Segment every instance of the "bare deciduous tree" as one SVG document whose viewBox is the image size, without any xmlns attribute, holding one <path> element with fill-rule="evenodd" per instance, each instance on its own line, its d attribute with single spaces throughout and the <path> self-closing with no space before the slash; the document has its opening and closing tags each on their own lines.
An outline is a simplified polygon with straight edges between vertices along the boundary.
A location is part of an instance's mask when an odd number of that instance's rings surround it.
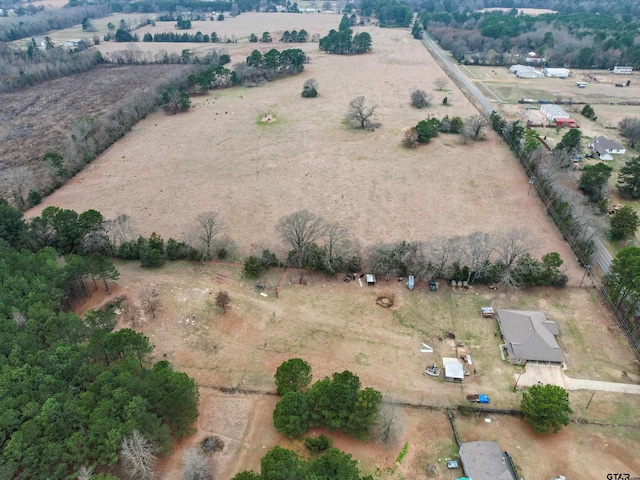
<svg viewBox="0 0 640 480">
<path fill-rule="evenodd" d="M 193 447 L 186 450 L 183 457 L 183 480 L 213 480 L 213 476 L 211 467 L 207 458 L 200 449 Z"/>
<path fill-rule="evenodd" d="M 226 310 L 230 304 L 231 303 L 231 299 L 227 291 L 221 290 L 223 291 L 218 292 L 216 296 L 215 301 L 217 307 L 223 310 L 223 313 L 226 313 Z"/>
<path fill-rule="evenodd" d="M 519 257 L 531 251 L 532 247 L 532 243 L 529 232 L 523 229 L 514 228 L 502 234 L 496 238 L 495 245 L 495 250 L 498 255 L 500 260 L 504 265 L 506 269 L 510 269 Z"/>
<path fill-rule="evenodd" d="M 474 281 L 476 277 L 483 276 L 489 268 L 493 246 L 490 235 L 482 232 L 474 232 L 467 237 L 469 252 L 469 275 L 467 279 L 470 283 Z"/>
<path fill-rule="evenodd" d="M 276 228 L 284 242 L 291 246 L 296 257 L 296 265 L 301 268 L 305 266 L 309 246 L 317 241 L 325 235 L 326 231 L 326 224 L 324 219 L 307 210 L 301 210 L 282 218 L 279 222 Z"/>
<path fill-rule="evenodd" d="M 407 129 L 405 133 L 404 137 L 402 141 L 403 145 L 409 148 L 414 148 L 418 145 L 418 141 L 419 135 L 415 127 L 410 127 L 412 128 Z"/>
<path fill-rule="evenodd" d="M 489 120 L 485 116 L 478 114 L 471 116 L 465 120 L 463 131 L 465 138 L 470 138 L 474 140 L 479 140 L 484 138 L 482 134 L 485 127 L 489 125 Z"/>
<path fill-rule="evenodd" d="M 326 272 L 336 272 L 339 268 L 344 267 L 344 262 L 353 257 L 356 256 L 358 248 L 350 239 L 350 234 L 348 229 L 337 223 L 328 223 L 326 226 L 326 238 L 325 247 L 326 251 L 325 268 Z"/>
<path fill-rule="evenodd" d="M 152 316 L 152 318 L 156 318 L 156 312 L 160 305 L 160 300 L 155 289 L 143 291 L 140 295 L 140 302 L 142 306 L 146 313 L 150 313 Z"/>
<path fill-rule="evenodd" d="M 127 214 L 120 214 L 114 219 L 105 221 L 105 231 L 113 247 L 116 248 L 121 244 L 131 241 L 135 239 L 135 233 L 131 219 Z"/>
<path fill-rule="evenodd" d="M 349 103 L 349 108 L 345 119 L 350 122 L 357 122 L 360 128 L 364 129 L 367 128 L 377 128 L 379 124 L 371 122 L 371 117 L 374 115 L 377 105 L 368 105 L 365 96 L 358 96 Z"/>
<path fill-rule="evenodd" d="M 373 434 L 374 438 L 386 445 L 393 443 L 396 438 L 402 433 L 402 428 L 397 408 L 386 404 L 380 406 L 376 416 L 376 419 L 373 425 Z"/>
<path fill-rule="evenodd" d="M 434 80 L 434 84 L 439 91 L 442 91 L 448 83 L 448 79 L 444 77 L 439 77 Z"/>
<path fill-rule="evenodd" d="M 93 468 L 82 465 L 79 469 L 77 475 L 77 480 L 89 480 L 92 478 L 93 474 Z"/>
<path fill-rule="evenodd" d="M 13 197 L 16 205 L 18 209 L 23 209 L 28 206 L 26 201 L 29 191 L 33 188 L 34 184 L 33 172 L 30 167 L 24 166 L 19 166 L 6 169 L 3 175 L 3 187 L 8 190 Z"/>
<path fill-rule="evenodd" d="M 121 308 L 123 317 L 130 322 L 133 327 L 136 327 L 136 322 L 138 315 L 137 309 L 135 307 L 131 302 L 127 300 L 122 304 Z"/>
<path fill-rule="evenodd" d="M 423 90 L 419 89 L 415 89 L 411 94 L 411 105 L 414 107 L 419 109 L 429 107 L 434 97 L 432 94 L 429 94 Z"/>
<path fill-rule="evenodd" d="M 224 229 L 222 224 L 218 219 L 218 215 L 214 210 L 200 214 L 197 219 L 198 225 L 198 230 L 196 234 L 199 244 L 199 248 L 201 252 L 203 261 L 207 261 L 212 259 L 212 255 L 213 239 Z"/>
<path fill-rule="evenodd" d="M 132 434 L 123 438 L 120 450 L 120 457 L 131 479 L 142 480 L 151 480 L 154 476 L 154 469 L 156 458 L 155 453 L 155 449 L 149 440 L 142 435 L 138 430 L 133 430 Z"/>
<path fill-rule="evenodd" d="M 622 136 L 627 138 L 631 147 L 634 148 L 640 143 L 640 118 L 625 118 L 619 122 L 618 127 Z"/>
<path fill-rule="evenodd" d="M 23 328 L 27 321 L 27 315 L 23 313 L 16 310 L 15 309 L 12 313 L 12 318 L 14 322 L 19 328 Z"/>
</svg>

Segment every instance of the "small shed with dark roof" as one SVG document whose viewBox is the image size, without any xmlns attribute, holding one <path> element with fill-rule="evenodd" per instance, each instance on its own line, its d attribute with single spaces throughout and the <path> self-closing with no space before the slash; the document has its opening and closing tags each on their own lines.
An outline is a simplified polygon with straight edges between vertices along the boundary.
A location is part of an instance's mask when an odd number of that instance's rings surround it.
<svg viewBox="0 0 640 480">
<path fill-rule="evenodd" d="M 506 452 L 502 452 L 497 442 L 478 441 L 473 442 L 461 443 L 459 453 L 465 475 L 473 480 L 518 480 L 511 465 L 511 462 Z"/>
</svg>

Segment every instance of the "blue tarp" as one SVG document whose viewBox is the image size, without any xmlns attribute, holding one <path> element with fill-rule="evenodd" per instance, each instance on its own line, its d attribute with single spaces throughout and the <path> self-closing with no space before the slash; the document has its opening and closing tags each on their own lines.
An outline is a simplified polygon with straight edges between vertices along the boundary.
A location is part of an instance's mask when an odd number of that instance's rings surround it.
<svg viewBox="0 0 640 480">
<path fill-rule="evenodd" d="M 490 401 L 488 396 L 483 394 L 480 394 L 478 397 L 478 403 L 481 403 L 488 404 L 489 402 Z"/>
</svg>

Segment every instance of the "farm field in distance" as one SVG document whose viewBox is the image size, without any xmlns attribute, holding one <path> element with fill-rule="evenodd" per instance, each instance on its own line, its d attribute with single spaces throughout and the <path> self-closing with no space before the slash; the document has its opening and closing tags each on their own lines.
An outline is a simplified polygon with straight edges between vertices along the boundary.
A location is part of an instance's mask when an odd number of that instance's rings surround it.
<svg viewBox="0 0 640 480">
<path fill-rule="evenodd" d="M 237 37 L 236 44 L 102 43 L 97 47 L 105 54 L 126 48 L 152 55 L 189 49 L 197 55 L 213 48 L 230 53 L 233 63 L 242 61 L 253 50 L 303 48 L 311 59 L 302 74 L 252 88 L 232 88 L 192 97 L 192 109 L 180 115 L 154 112 L 26 216 L 33 217 L 50 205 L 82 211 L 95 208 L 108 218 L 127 213 L 140 234 L 185 239 L 200 213 L 216 209 L 225 225 L 225 233 L 236 243 L 238 259 L 270 247 L 283 260 L 287 255 L 274 227 L 282 216 L 304 208 L 349 227 L 352 239 L 364 247 L 380 242 L 445 238 L 478 231 L 496 233 L 519 227 L 530 230 L 537 257 L 554 250 L 562 255 L 570 287 L 563 289 L 542 288 L 516 292 L 473 286 L 468 290 L 453 289 L 441 282 L 436 293 L 420 281 L 412 293 L 397 279 L 380 279 L 374 288 L 293 269 L 273 268 L 261 277 L 267 298 L 242 276 L 241 263 L 168 263 L 160 269 L 143 269 L 133 262 L 115 262 L 121 277 L 108 296 L 100 288 L 78 313 L 123 295 L 139 310 L 137 328 L 152 340 L 155 359 L 165 359 L 194 378 L 200 389 L 200 416 L 195 434 L 176 445 L 174 454 L 160 463 L 160 478 L 179 478 L 183 451 L 209 435 L 218 435 L 226 447 L 212 457 L 217 478 L 228 478 L 245 469 L 259 470 L 261 457 L 275 444 L 305 452 L 302 442 L 282 437 L 272 425 L 274 372 L 284 360 L 300 356 L 312 365 L 314 380 L 347 369 L 359 376 L 363 386 L 380 390 L 386 403 L 395 408 L 400 433 L 390 445 L 357 441 L 330 431 L 335 446 L 357 458 L 362 472 L 383 479 L 427 479 L 426 466 L 436 465 L 441 479 L 452 480 L 463 476 L 462 469 L 448 471 L 443 461 L 458 454 L 445 408 L 464 404 L 467 393 L 489 393 L 493 408 L 518 408 L 522 394 L 511 389 L 522 369 L 500 359 L 497 320 L 481 318 L 480 307 L 541 310 L 558 324 L 569 377 L 628 383 L 640 381 L 640 365 L 593 288 L 578 288 L 584 273 L 546 213 L 515 157 L 493 132 L 487 131 L 487 141 L 463 143 L 459 136 L 442 134 L 430 143 L 411 150 L 400 145 L 405 131 L 429 115 L 466 117 L 478 113 L 452 81 L 440 92 L 433 81 L 447 75 L 407 29 L 356 28 L 373 35 L 372 53 L 347 57 L 324 54 L 315 43 L 279 43 L 281 31 L 297 29 L 323 34 L 338 26 L 339 14 L 246 14 L 220 22 L 195 22 L 192 31 Z M 637 413 L 639 396 L 582 390 L 569 392 L 575 420 L 586 419 L 590 424 L 573 422 L 556 435 L 539 436 L 520 419 L 489 414 L 465 416 L 455 412 L 455 423 L 463 441 L 490 440 L 508 451 L 525 480 L 548 480 L 562 474 L 567 478 L 604 478 L 613 471 L 640 474 L 640 425 Z M 464 345 L 473 357 L 475 370 L 461 386 L 423 375 L 424 367 L 456 354 L 456 344 Z M 353 129 L 343 121 L 349 101 L 360 94 L 378 105 L 375 131 Z M 509 86 L 508 77 L 484 82 L 507 99 L 539 88 Z M 418 87 L 434 95 L 433 106 L 421 111 L 410 107 L 409 94 Z M 156 318 L 150 318 L 139 303 L 140 293 L 156 290 L 160 304 Z M 318 98 L 301 98 L 302 83 L 311 77 L 319 82 Z M 228 290 L 232 308 L 225 314 L 215 307 L 215 293 Z M 250 44 L 244 37 L 270 30 L 274 43 Z M 376 305 L 377 295 L 393 295 L 394 305 L 387 309 Z M 550 89 L 568 95 L 574 80 L 568 79 Z M 513 120 L 519 114 L 514 105 L 495 103 Z M 421 341 L 435 347 L 433 355 L 419 352 Z M 407 454 L 399 465 L 394 462 L 406 442 Z M 477 79 L 489 73 L 469 66 Z M 135 31 L 141 36 L 165 23 Z M 77 34 L 58 32 L 62 41 Z M 613 118 L 618 106 L 606 106 Z M 122 316 L 117 325 L 131 327 Z"/>
</svg>

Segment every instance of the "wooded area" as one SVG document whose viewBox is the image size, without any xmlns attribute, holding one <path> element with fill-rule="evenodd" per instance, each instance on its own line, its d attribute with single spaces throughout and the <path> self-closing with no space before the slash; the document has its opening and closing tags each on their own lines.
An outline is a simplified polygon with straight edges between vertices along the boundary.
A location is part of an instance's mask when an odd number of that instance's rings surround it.
<svg viewBox="0 0 640 480">
<path fill-rule="evenodd" d="M 66 478 L 83 467 L 111 467 L 116 463 L 123 438 L 137 431 L 162 455 L 169 454 L 173 438 L 190 434 L 198 413 L 199 393 L 194 381 L 184 373 L 176 372 L 168 361 L 152 363 L 149 357 L 154 348 L 147 337 L 128 328 L 113 331 L 118 303 L 108 305 L 104 310 L 90 311 L 82 319 L 69 309 L 75 302 L 97 288 L 99 279 L 108 288 L 108 283 L 119 277 L 114 265 L 100 254 L 88 255 L 80 245 L 80 239 L 90 237 L 92 218 L 101 223 L 99 212 L 86 212 L 78 217 L 58 209 L 55 223 L 59 230 L 50 246 L 27 250 L 27 226 L 20 218 L 20 213 L 2 201 L 0 219 L 0 351 L 0 478 Z"/>
</svg>

